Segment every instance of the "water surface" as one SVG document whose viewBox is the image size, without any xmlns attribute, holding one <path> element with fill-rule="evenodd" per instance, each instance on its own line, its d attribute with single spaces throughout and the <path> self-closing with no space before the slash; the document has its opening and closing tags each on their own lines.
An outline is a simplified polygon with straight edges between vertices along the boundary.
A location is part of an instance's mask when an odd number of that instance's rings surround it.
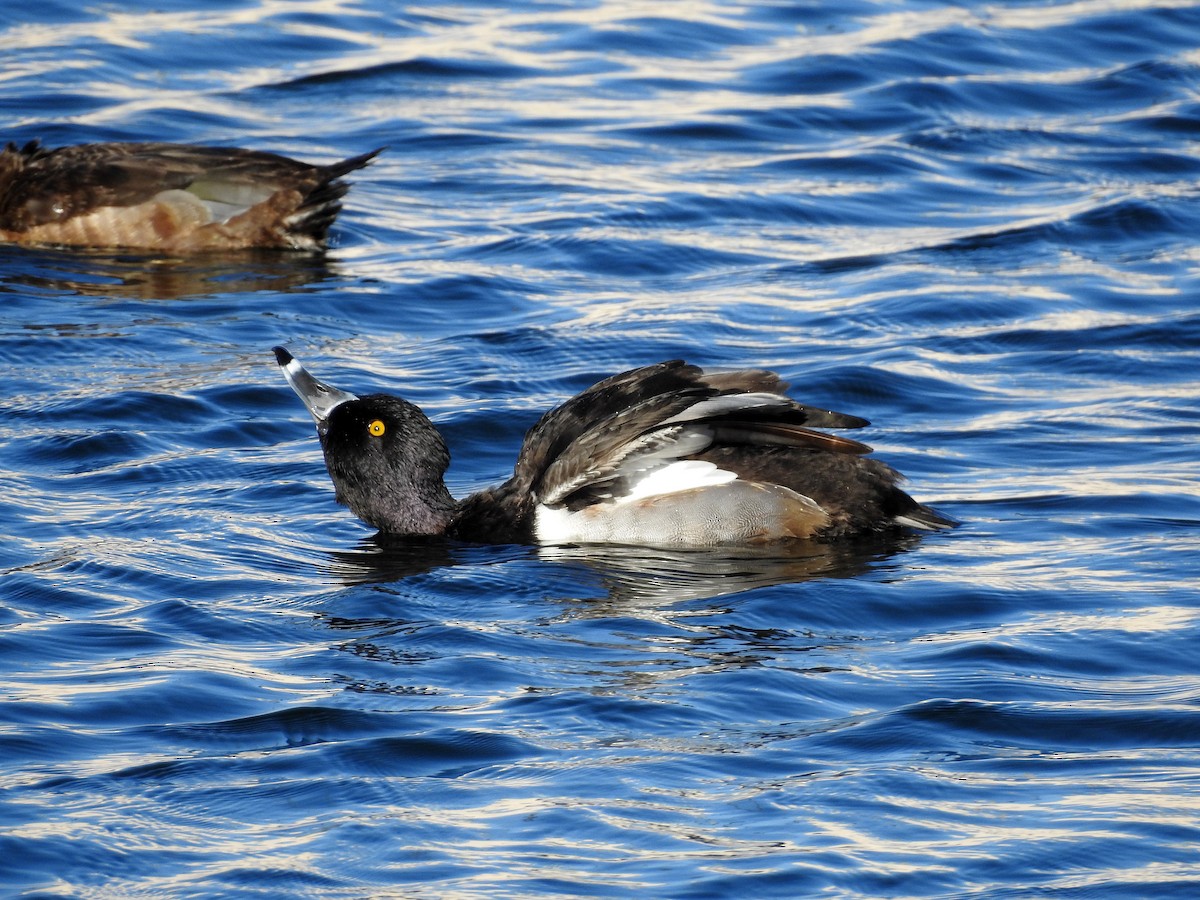
<svg viewBox="0 0 1200 900">
<path fill-rule="evenodd" d="M 1200 9 L 1189 3 L 541 3 L 408 6 L 364 0 L 46 4 L 0 11 L 0 116 L 6 141 L 163 140 L 253 146 L 320 162 L 388 146 L 355 181 L 328 255 L 248 254 L 180 260 L 125 253 L 0 248 L 0 528 L 0 885 L 21 897 L 1192 897 L 1200 890 L 1200 658 L 1197 257 Z M 381 547 L 333 498 L 309 419 L 274 367 L 269 347 L 282 342 L 327 380 L 354 391 L 397 390 L 430 412 L 451 443 L 450 487 L 458 495 L 507 477 L 523 432 L 547 408 L 609 373 L 676 355 L 707 366 L 771 366 L 790 379 L 796 398 L 871 418 L 865 439 L 909 477 L 912 494 L 965 521 L 957 532 L 783 557 L 425 544 Z"/>
</svg>

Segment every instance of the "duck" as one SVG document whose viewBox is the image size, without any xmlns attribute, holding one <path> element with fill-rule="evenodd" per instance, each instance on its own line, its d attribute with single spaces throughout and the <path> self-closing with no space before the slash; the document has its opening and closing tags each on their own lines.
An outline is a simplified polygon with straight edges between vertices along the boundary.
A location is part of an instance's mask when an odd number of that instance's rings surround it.
<svg viewBox="0 0 1200 900">
<path fill-rule="evenodd" d="M 0 243 L 145 250 L 179 253 L 265 248 L 322 251 L 348 186 L 341 177 L 368 164 L 383 148 L 326 165 L 313 165 L 273 153 L 249 149 L 154 142 L 100 142 L 48 148 L 35 140 L 20 146 L 10 141 L 0 153 Z"/>
<path fill-rule="evenodd" d="M 456 500 L 443 480 L 451 458 L 445 440 L 426 414 L 414 404 L 387 392 L 356 395 L 315 378 L 284 346 L 272 349 L 281 373 L 312 416 L 337 501 L 384 536 L 443 537 L 471 543 L 555 545 L 625 544 L 680 549 L 771 545 L 802 541 L 832 541 L 891 530 L 930 532 L 955 527 L 956 520 L 916 501 L 899 487 L 900 473 L 870 455 L 867 444 L 819 429 L 859 429 L 869 424 L 867 419 L 799 403 L 786 395 L 787 384 L 769 370 L 709 371 L 677 359 L 639 367 L 602 380 L 543 415 L 525 435 L 511 478 L 503 483 Z"/>
</svg>

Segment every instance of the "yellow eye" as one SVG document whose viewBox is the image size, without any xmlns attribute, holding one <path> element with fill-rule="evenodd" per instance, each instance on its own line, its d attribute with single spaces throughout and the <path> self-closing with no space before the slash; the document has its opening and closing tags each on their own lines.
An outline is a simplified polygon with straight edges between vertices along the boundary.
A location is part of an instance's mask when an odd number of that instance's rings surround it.
<svg viewBox="0 0 1200 900">
<path fill-rule="evenodd" d="M 376 419 L 368 423 L 368 430 L 371 435 L 377 437 L 382 436 L 385 432 L 386 429 L 383 421 Z"/>
</svg>

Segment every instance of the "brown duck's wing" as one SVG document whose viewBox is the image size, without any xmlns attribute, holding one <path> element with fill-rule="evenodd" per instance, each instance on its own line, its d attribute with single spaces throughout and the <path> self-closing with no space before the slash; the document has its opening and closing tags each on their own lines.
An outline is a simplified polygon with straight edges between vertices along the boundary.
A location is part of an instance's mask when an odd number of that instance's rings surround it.
<svg viewBox="0 0 1200 900">
<path fill-rule="evenodd" d="M 546 416 L 527 435 L 515 475 L 544 503 L 576 506 L 629 493 L 636 481 L 653 470 L 699 453 L 715 444 L 784 445 L 852 454 L 868 453 L 871 449 L 857 442 L 813 431 L 803 425 L 816 424 L 828 427 L 862 427 L 865 419 L 801 405 L 776 392 L 786 386 L 772 373 L 758 370 L 709 374 L 676 360 L 617 375 L 580 394 Z"/>
<path fill-rule="evenodd" d="M 32 143 L 20 149 L 11 144 L 0 156 L 0 228 L 17 232 L 83 215 L 102 207 L 128 207 L 147 202 L 161 192 L 174 189 L 186 190 L 207 202 L 225 205 L 236 211 L 245 210 L 283 189 L 293 189 L 306 197 L 323 188 L 326 196 L 309 198 L 317 205 L 328 206 L 345 194 L 346 187 L 334 180 L 366 164 L 379 150 L 327 166 L 314 166 L 272 153 L 236 148 L 198 147 L 164 143 L 106 143 L 78 145 L 49 150 Z"/>
</svg>

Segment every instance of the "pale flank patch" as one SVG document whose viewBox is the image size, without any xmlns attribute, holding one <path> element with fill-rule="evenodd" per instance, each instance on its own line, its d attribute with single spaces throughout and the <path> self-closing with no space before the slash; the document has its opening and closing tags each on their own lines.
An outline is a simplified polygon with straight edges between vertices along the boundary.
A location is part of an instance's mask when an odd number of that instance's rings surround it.
<svg viewBox="0 0 1200 900">
<path fill-rule="evenodd" d="M 741 481 L 733 474 L 705 461 L 687 460 L 665 466 L 635 484 L 633 491 L 620 499 L 592 504 L 578 510 L 538 505 L 535 514 L 535 536 L 541 544 L 602 543 L 626 543 L 680 548 L 754 544 L 781 539 L 809 537 L 830 523 L 828 514 L 810 499 L 782 486 Z"/>
<path fill-rule="evenodd" d="M 619 542 L 679 544 L 678 538 L 663 532 L 662 513 L 651 506 L 651 498 L 664 497 L 673 494 L 682 497 L 682 492 L 695 492 L 736 481 L 737 474 L 720 469 L 710 462 L 698 460 L 681 460 L 654 470 L 635 482 L 630 493 L 614 500 L 591 505 L 575 512 L 561 507 L 537 506 L 535 517 L 535 533 L 538 541 L 547 544 L 583 542 Z"/>
<path fill-rule="evenodd" d="M 175 228 L 180 231 L 208 224 L 214 221 L 213 212 L 209 205 L 186 190 L 170 189 L 158 193 L 148 202 L 169 210 L 175 221 Z"/>
<path fill-rule="evenodd" d="M 213 221 L 226 222 L 271 197 L 275 188 L 260 184 L 197 180 L 187 188 L 187 192 L 200 199 L 210 210 Z"/>
<path fill-rule="evenodd" d="M 616 499 L 616 504 L 632 502 L 661 494 L 667 494 L 728 483 L 737 479 L 736 473 L 720 469 L 713 463 L 701 460 L 680 460 L 650 472 L 633 484 L 631 492 L 627 495 Z"/>
<path fill-rule="evenodd" d="M 587 523 L 583 519 L 584 513 L 572 512 L 564 507 L 552 508 L 540 504 L 536 507 L 534 525 L 535 539 L 541 544 L 565 544 L 593 540 L 597 541 L 606 540 L 601 535 L 593 538 L 585 536 Z"/>
</svg>

